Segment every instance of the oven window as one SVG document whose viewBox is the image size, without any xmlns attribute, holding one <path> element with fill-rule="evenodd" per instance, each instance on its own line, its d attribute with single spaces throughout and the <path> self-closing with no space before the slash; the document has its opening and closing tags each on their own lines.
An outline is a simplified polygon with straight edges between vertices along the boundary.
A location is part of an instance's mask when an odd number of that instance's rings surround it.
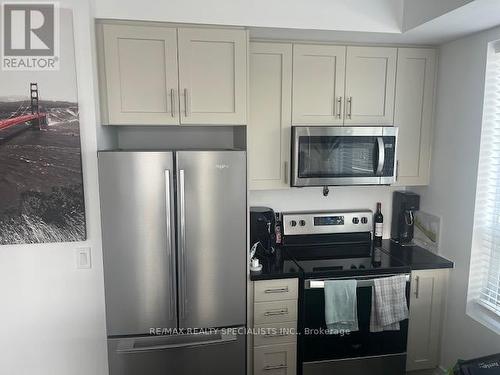
<svg viewBox="0 0 500 375">
<path fill-rule="evenodd" d="M 299 178 L 324 178 L 347 177 L 377 177 L 376 173 L 379 155 L 377 137 L 371 136 L 300 136 L 298 142 L 298 174 Z M 385 142 L 385 152 L 386 160 L 382 175 L 386 175 L 390 176 L 392 173 L 391 160 L 393 165 L 394 137 L 383 137 Z"/>
</svg>

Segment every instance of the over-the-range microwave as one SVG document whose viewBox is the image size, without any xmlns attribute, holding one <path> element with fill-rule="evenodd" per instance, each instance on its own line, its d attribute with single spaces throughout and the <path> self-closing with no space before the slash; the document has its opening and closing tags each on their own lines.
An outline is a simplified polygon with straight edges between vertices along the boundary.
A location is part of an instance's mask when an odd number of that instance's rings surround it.
<svg viewBox="0 0 500 375">
<path fill-rule="evenodd" d="M 396 166 L 397 127 L 346 127 L 324 126 L 292 126 L 292 175 L 291 184 L 298 187 L 311 186 L 357 185 L 388 185 L 395 182 Z"/>
</svg>

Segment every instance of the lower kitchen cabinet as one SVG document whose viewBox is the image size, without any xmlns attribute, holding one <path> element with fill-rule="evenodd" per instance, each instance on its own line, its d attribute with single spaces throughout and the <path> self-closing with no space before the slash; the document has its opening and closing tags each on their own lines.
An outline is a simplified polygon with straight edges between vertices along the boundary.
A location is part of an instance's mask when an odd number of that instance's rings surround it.
<svg viewBox="0 0 500 375">
<path fill-rule="evenodd" d="M 436 60 L 436 49 L 400 48 L 398 52 L 394 125 L 399 128 L 397 158 L 397 185 L 405 186 L 410 185 L 427 185 L 429 180 L 431 153 L 431 144 L 435 80 Z"/>
<path fill-rule="evenodd" d="M 437 269 L 433 270 L 426 270 L 412 271 L 409 326 L 408 335 L 407 358 L 407 371 L 420 370 L 435 368 L 439 365 L 439 353 L 445 296 L 448 273 L 448 269 Z"/>
<path fill-rule="evenodd" d="M 253 287 L 253 323 L 254 334 L 253 339 L 253 375 L 273 374 L 286 375 L 295 375 L 297 370 L 297 338 L 295 333 L 297 329 L 298 278 L 267 280 L 255 281 Z"/>
<path fill-rule="evenodd" d="M 250 47 L 250 88 L 249 92 L 250 97 L 248 131 L 249 185 L 249 190 L 274 189 L 289 188 L 290 152 L 291 120 L 292 61 L 292 45 L 284 43 L 267 43 L 251 42 Z"/>
</svg>

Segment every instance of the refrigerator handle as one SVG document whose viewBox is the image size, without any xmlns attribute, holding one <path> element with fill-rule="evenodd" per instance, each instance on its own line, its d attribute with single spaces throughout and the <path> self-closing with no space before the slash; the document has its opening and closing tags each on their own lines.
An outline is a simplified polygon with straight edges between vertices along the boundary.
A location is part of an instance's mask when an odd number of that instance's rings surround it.
<svg viewBox="0 0 500 375">
<path fill-rule="evenodd" d="M 168 259 L 168 266 L 170 270 L 170 297 L 169 318 L 171 321 L 174 317 L 175 293 L 174 283 L 175 275 L 175 270 L 173 260 L 172 236 L 171 213 L 171 189 L 170 170 L 165 170 L 165 206 L 166 234 L 166 240 Z"/>
<path fill-rule="evenodd" d="M 154 351 L 184 348 L 197 347 L 207 345 L 221 344 L 235 341 L 237 340 L 237 336 L 236 332 L 226 332 L 228 333 L 205 334 L 194 334 L 191 338 L 187 339 L 181 336 L 176 337 L 172 336 L 166 336 L 165 339 L 160 338 L 155 340 L 155 342 L 148 345 L 147 342 L 141 343 L 141 339 L 127 338 L 121 340 L 117 347 L 116 352 L 122 354 L 129 354 Z"/>
<path fill-rule="evenodd" d="M 186 293 L 186 262 L 185 239 L 186 238 L 185 231 L 185 172 L 182 168 L 179 172 L 179 232 L 180 230 L 179 237 L 180 263 L 180 292 L 181 296 L 180 307 L 180 318 L 183 319 L 186 314 L 186 302 L 187 298 Z"/>
</svg>

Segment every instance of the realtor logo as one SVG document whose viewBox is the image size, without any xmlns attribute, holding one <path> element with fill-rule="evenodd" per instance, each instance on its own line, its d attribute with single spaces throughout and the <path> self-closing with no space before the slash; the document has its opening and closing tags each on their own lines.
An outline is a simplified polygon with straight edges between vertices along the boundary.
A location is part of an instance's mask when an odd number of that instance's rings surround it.
<svg viewBox="0 0 500 375">
<path fill-rule="evenodd" d="M 2 48 L 2 70 L 33 70 L 38 71 L 59 69 L 59 9 L 56 3 L 3 3 L 2 12 Z"/>
</svg>

